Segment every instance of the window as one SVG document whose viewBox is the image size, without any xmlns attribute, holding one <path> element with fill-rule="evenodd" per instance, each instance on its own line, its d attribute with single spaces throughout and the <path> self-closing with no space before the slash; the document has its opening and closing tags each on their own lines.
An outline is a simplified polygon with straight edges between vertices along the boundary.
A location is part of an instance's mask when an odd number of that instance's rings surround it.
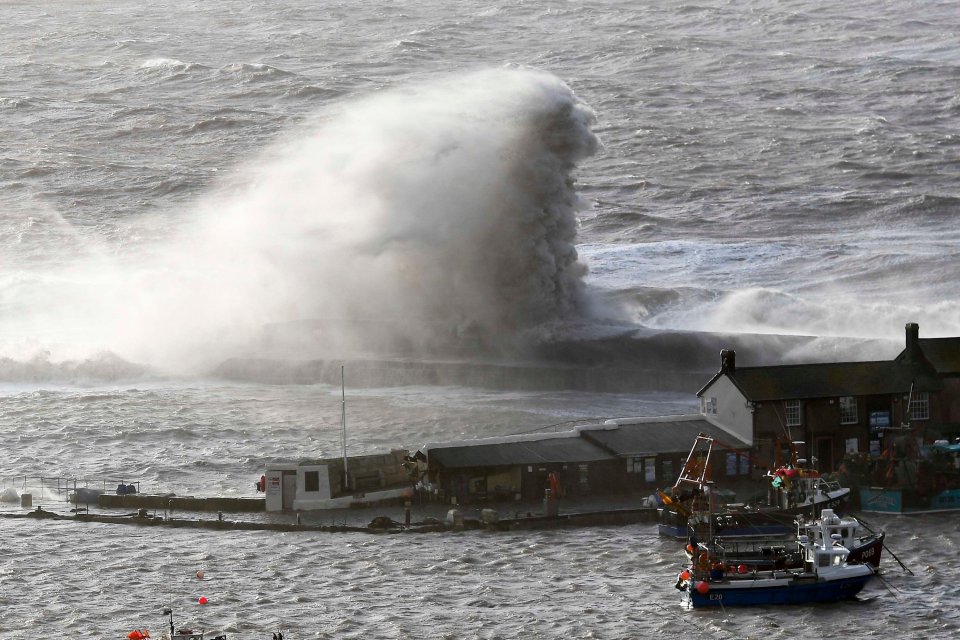
<svg viewBox="0 0 960 640">
<path fill-rule="evenodd" d="M 859 443 L 858 438 L 854 437 L 852 438 L 847 438 L 845 442 L 845 453 L 859 453 Z"/>
<path fill-rule="evenodd" d="M 645 482 L 652 483 L 656 481 L 656 458 L 650 457 L 631 456 L 626 458 L 627 474 L 643 474 Z"/>
<path fill-rule="evenodd" d="M 656 459 L 652 457 L 645 458 L 644 466 L 645 464 L 645 481 L 648 483 L 656 483 Z"/>
<path fill-rule="evenodd" d="M 735 476 L 737 472 L 737 454 L 734 452 L 728 452 L 726 456 L 726 475 L 729 477 Z"/>
<path fill-rule="evenodd" d="M 926 420 L 930 418 L 929 407 L 929 394 L 926 392 L 915 392 L 911 397 L 909 407 L 910 419 L 915 420 Z"/>
<path fill-rule="evenodd" d="M 786 425 L 789 426 L 798 426 L 802 424 L 801 419 L 801 402 L 798 400 L 787 400 L 785 403 Z"/>
<path fill-rule="evenodd" d="M 705 398 L 707 397 L 701 397 L 701 412 L 704 414 L 717 414 L 717 398 L 715 397 Z"/>
<path fill-rule="evenodd" d="M 578 488 L 580 492 L 584 494 L 588 493 L 590 489 L 589 478 L 589 464 L 583 463 L 578 465 Z"/>
<path fill-rule="evenodd" d="M 840 410 L 840 420 L 841 424 L 856 424 L 858 421 L 858 415 L 857 398 L 850 396 L 849 396 L 839 398 Z"/>
<path fill-rule="evenodd" d="M 663 479 L 669 479 L 674 477 L 673 464 L 673 460 L 663 460 L 661 464 L 661 471 Z"/>
<path fill-rule="evenodd" d="M 307 492 L 319 492 L 319 471 L 304 471 L 304 490 Z"/>
</svg>

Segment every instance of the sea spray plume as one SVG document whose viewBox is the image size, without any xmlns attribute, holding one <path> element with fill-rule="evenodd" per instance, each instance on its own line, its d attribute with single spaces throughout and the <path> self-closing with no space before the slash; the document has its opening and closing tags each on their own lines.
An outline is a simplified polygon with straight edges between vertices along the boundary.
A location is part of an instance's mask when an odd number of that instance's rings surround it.
<svg viewBox="0 0 960 640">
<path fill-rule="evenodd" d="M 174 353 L 221 358 L 246 348 L 262 327 L 273 324 L 275 335 L 293 332 L 297 321 L 306 320 L 324 355 L 341 355 L 346 349 L 437 350 L 469 338 L 471 345 L 502 349 L 539 324 L 578 315 L 583 303 L 583 268 L 575 250 L 577 199 L 572 174 L 577 162 L 595 152 L 598 144 L 589 127 L 594 117 L 565 84 L 548 73 L 502 68 L 389 92 L 343 106 L 336 115 L 322 114 L 324 123 L 268 150 L 200 206 L 199 220 L 166 250 L 166 273 L 132 326 L 146 327 L 149 333 L 129 334 L 128 352 L 169 360 Z"/>
</svg>

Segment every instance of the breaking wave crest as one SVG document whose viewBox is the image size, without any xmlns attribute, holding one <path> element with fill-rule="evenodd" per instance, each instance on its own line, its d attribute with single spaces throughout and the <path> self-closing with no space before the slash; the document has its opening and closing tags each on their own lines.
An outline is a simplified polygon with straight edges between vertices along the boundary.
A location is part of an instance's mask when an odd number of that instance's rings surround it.
<svg viewBox="0 0 960 640">
<path fill-rule="evenodd" d="M 319 356 L 335 357 L 352 351 L 425 353 L 457 346 L 487 352 L 513 348 L 539 326 L 578 318 L 586 308 L 583 280 L 586 270 L 575 249 L 579 203 L 573 175 L 578 162 L 594 153 L 599 143 L 590 130 L 594 115 L 560 79 L 546 73 L 505 67 L 408 86 L 318 112 L 310 122 L 235 170 L 189 210 L 135 220 L 123 235 L 138 240 L 127 249 L 83 252 L 37 271 L 17 264 L 37 286 L 20 303 L 24 316 L 51 331 L 39 337 L 26 322 L 7 321 L 6 332 L 20 340 L 116 354 L 119 359 L 172 370 L 208 369 L 225 358 L 280 344 Z"/>
</svg>

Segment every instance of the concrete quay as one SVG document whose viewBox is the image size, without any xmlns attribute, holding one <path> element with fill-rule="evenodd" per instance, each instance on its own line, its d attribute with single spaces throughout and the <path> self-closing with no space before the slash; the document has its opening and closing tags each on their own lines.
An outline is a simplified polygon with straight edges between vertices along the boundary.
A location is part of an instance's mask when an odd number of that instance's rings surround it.
<svg viewBox="0 0 960 640">
<path fill-rule="evenodd" d="M 453 507 L 433 503 L 412 505 L 409 520 L 405 506 L 396 505 L 327 511 L 283 513 L 216 511 L 215 516 L 210 505 L 239 505 L 251 509 L 256 499 L 246 498 L 186 498 L 171 510 L 170 495 L 155 503 L 149 499 L 162 496 L 134 496 L 110 496 L 106 503 L 114 506 L 114 498 L 134 499 L 100 512 L 92 512 L 87 508 L 60 503 L 28 509 L 0 512 L 0 517 L 9 518 L 85 522 L 133 526 L 184 528 L 224 531 L 236 530 L 257 531 L 390 534 L 477 531 L 499 532 L 625 525 L 657 522 L 657 509 L 612 503 L 602 504 L 560 504 L 556 514 L 546 514 L 536 506 L 512 503 L 479 507 Z M 119 513 L 115 510 L 135 505 L 156 505 L 135 507 L 135 512 Z M 191 512 L 189 505 L 206 507 Z"/>
</svg>

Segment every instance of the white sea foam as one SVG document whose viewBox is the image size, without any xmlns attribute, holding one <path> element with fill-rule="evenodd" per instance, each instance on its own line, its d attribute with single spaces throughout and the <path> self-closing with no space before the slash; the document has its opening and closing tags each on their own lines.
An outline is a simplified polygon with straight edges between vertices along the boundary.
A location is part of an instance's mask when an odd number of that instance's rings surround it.
<svg viewBox="0 0 960 640">
<path fill-rule="evenodd" d="M 581 278 L 584 272 L 575 249 L 577 199 L 572 172 L 578 162 L 596 150 L 591 113 L 560 80 L 546 73 L 507 68 L 438 79 L 341 105 L 338 113 L 318 113 L 319 125 L 303 127 L 233 173 L 230 181 L 198 203 L 175 234 L 131 255 L 82 257 L 44 272 L 24 271 L 31 284 L 31 302 L 22 306 L 37 324 L 61 333 L 39 337 L 43 348 L 109 350 L 131 361 L 178 369 L 209 366 L 222 358 L 251 350 L 271 322 L 286 334 L 304 326 L 292 323 L 309 319 L 310 347 L 342 354 L 348 349 L 404 346 L 419 351 L 464 338 L 479 347 L 507 344 L 534 325 L 576 315 L 583 305 Z M 10 334 L 36 335 L 13 318 L 5 318 Z"/>
</svg>

